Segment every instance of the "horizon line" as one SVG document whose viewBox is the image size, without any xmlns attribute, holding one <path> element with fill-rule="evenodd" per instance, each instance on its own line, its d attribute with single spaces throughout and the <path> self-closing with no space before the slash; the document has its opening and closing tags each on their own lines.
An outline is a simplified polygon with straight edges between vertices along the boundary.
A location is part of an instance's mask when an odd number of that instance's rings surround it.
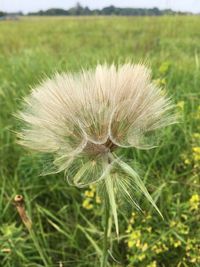
<svg viewBox="0 0 200 267">
<path fill-rule="evenodd" d="M 177 10 L 170 7 L 166 8 L 159 8 L 158 6 L 146 7 L 131 7 L 125 6 L 123 7 L 112 5 L 105 6 L 101 8 L 91 8 L 88 6 L 83 6 L 81 5 L 82 8 L 89 8 L 91 11 L 96 10 L 102 10 L 105 8 L 110 7 L 112 6 L 116 8 L 127 9 L 127 8 L 134 9 L 145 9 L 150 10 L 156 8 L 161 11 L 170 10 L 174 12 L 187 13 L 196 15 L 200 14 L 200 11 L 194 12 L 195 11 L 181 10 Z M 30 13 L 37 13 L 41 11 L 45 11 L 53 9 L 60 9 L 66 11 L 70 10 L 71 9 L 76 8 L 76 6 L 73 6 L 68 8 L 58 7 L 53 7 L 53 6 L 48 8 L 42 9 L 33 10 L 25 11 L 20 10 L 12 11 L 7 11 L 3 9 L 0 9 L 0 12 L 3 12 L 9 14 L 22 13 L 23 15 L 27 15 Z"/>
</svg>

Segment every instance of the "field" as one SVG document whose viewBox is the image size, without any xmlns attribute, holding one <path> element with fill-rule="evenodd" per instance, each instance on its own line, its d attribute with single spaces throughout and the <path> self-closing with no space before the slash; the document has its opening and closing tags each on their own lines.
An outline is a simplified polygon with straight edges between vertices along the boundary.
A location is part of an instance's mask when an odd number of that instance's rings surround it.
<svg viewBox="0 0 200 267">
<path fill-rule="evenodd" d="M 95 195 L 95 188 L 79 189 L 68 185 L 63 174 L 40 176 L 41 163 L 37 156 L 17 145 L 15 133 L 19 128 L 19 122 L 14 116 L 15 112 L 21 108 L 22 98 L 30 92 L 30 88 L 36 85 L 44 78 L 51 75 L 56 71 L 74 71 L 95 66 L 97 62 L 122 63 L 130 60 L 134 62 L 147 61 L 153 70 L 153 79 L 161 86 L 165 87 L 175 104 L 180 118 L 178 123 L 166 129 L 158 147 L 148 151 L 129 150 L 128 155 L 130 161 L 136 160 L 142 169 L 142 178 L 164 216 L 164 220 L 153 210 L 149 203 L 140 196 L 139 202 L 144 212 L 139 212 L 134 208 L 118 206 L 120 226 L 120 239 L 116 238 L 114 227 L 112 233 L 112 254 L 109 258 L 109 266 L 150 267 L 173 267 L 200 266 L 200 232 L 199 228 L 200 188 L 200 29 L 200 16 L 176 17 L 123 17 L 93 18 L 27 18 L 16 21 L 0 21 L 0 166 L 0 267 L 45 267 L 56 266 L 97 267 L 102 253 L 103 226 L 101 219 L 101 205 Z M 16 194 L 22 194 L 25 199 L 26 209 L 33 223 L 32 231 L 28 231 L 22 222 L 12 202 Z"/>
</svg>

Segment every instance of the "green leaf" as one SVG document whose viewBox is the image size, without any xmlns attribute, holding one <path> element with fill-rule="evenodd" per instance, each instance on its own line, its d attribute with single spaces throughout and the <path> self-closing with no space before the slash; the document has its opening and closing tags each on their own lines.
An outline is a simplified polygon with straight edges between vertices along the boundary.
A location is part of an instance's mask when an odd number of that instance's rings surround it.
<svg viewBox="0 0 200 267">
<path fill-rule="evenodd" d="M 78 224 L 77 227 L 84 233 L 86 237 L 90 242 L 91 244 L 94 248 L 97 254 L 97 255 L 101 256 L 102 255 L 102 251 L 101 250 L 97 244 L 91 236 L 82 226 Z"/>
<path fill-rule="evenodd" d="M 133 178 L 135 183 L 140 190 L 145 196 L 147 199 L 153 206 L 162 218 L 164 218 L 163 217 L 157 206 L 149 193 L 146 188 L 143 182 L 140 178 L 138 174 L 127 164 L 124 162 L 120 160 L 118 160 L 118 163 L 125 172 Z"/>
<path fill-rule="evenodd" d="M 114 190 L 113 181 L 110 175 L 108 175 L 105 179 L 105 183 L 108 195 L 111 208 L 111 209 L 114 219 L 115 226 L 117 235 L 119 235 L 118 219 L 117 212 L 117 208 L 115 198 L 115 194 Z"/>
</svg>

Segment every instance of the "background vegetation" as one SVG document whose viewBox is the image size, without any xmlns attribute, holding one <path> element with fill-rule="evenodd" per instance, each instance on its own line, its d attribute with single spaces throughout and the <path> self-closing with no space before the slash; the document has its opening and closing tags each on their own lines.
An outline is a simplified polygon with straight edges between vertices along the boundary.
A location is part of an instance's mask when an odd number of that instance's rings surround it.
<svg viewBox="0 0 200 267">
<path fill-rule="evenodd" d="M 90 16 L 99 15 L 103 16 L 112 15 L 119 16 L 117 15 L 124 16 L 154 16 L 171 15 L 178 14 L 180 15 L 189 14 L 189 12 L 186 12 L 174 11 L 170 9 L 161 10 L 155 7 L 153 8 L 122 8 L 116 7 L 112 5 L 105 7 L 101 9 L 91 9 L 86 6 L 87 7 L 83 7 L 79 2 L 73 7 L 67 10 L 60 8 L 52 8 L 45 10 L 41 10 L 37 12 L 29 12 L 28 15 L 33 16 Z M 0 17 L 3 16 L 10 15 L 5 12 L 0 12 Z M 23 14 L 22 12 L 18 12 L 16 13 L 12 13 L 12 15 L 17 15 L 22 16 Z"/>
<path fill-rule="evenodd" d="M 68 186 L 63 174 L 44 177 L 39 176 L 42 166 L 37 157 L 17 145 L 14 132 L 20 127 L 13 114 L 20 108 L 22 97 L 28 94 L 31 88 L 47 76 L 51 76 L 56 71 L 78 71 L 82 67 L 88 68 L 105 61 L 119 63 L 129 59 L 137 62 L 142 59 L 151 63 L 154 81 L 167 88 L 177 107 L 177 111 L 181 116 L 181 123 L 167 129 L 159 147 L 150 151 L 142 151 L 130 150 L 126 152 L 131 162 L 138 161 L 143 171 L 142 177 L 164 216 L 163 221 L 141 197 L 140 203 L 145 213 L 140 213 L 133 208 L 125 208 L 119 204 L 118 208 L 120 215 L 120 238 L 117 242 L 114 230 L 112 235 L 113 243 L 109 266 L 150 267 L 160 266 L 167 267 L 200 266 L 199 241 L 199 203 L 200 125 L 200 18 L 195 16 L 187 17 L 155 17 L 81 18 L 33 18 L 16 21 L 0 21 L 0 105 L 1 109 L 0 130 L 0 265 L 5 267 L 74 266 L 99 266 L 103 233 L 100 199 L 96 195 L 94 187 L 83 190 Z M 27 211 L 33 222 L 33 229 L 30 233 L 22 223 L 13 204 L 13 199 L 16 194 L 22 194 L 25 198 Z"/>
</svg>

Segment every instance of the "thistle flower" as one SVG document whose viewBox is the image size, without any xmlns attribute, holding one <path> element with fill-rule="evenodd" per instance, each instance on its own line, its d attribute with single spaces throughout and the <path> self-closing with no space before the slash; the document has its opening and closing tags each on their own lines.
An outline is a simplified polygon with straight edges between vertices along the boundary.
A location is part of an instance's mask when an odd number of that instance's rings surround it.
<svg viewBox="0 0 200 267">
<path fill-rule="evenodd" d="M 117 233 L 118 229 L 116 198 L 118 191 L 137 206 L 130 190 L 137 189 L 143 193 L 157 210 L 156 206 L 137 173 L 126 163 L 117 156 L 115 152 L 118 148 L 128 148 L 149 149 L 154 147 L 151 136 L 153 131 L 175 122 L 175 118 L 171 112 L 172 108 L 171 102 L 164 92 L 151 81 L 151 72 L 146 66 L 139 64 L 134 65 L 130 63 L 116 67 L 115 65 L 97 65 L 95 70 L 84 70 L 77 74 L 56 74 L 53 79 L 49 79 L 33 90 L 31 94 L 25 99 L 23 111 L 19 113 L 19 117 L 24 121 L 25 127 L 19 134 L 20 144 L 33 150 L 54 155 L 52 164 L 55 168 L 55 172 L 65 171 L 69 182 L 79 187 L 95 183 L 102 185 L 107 193 L 114 218 Z"/>
</svg>

